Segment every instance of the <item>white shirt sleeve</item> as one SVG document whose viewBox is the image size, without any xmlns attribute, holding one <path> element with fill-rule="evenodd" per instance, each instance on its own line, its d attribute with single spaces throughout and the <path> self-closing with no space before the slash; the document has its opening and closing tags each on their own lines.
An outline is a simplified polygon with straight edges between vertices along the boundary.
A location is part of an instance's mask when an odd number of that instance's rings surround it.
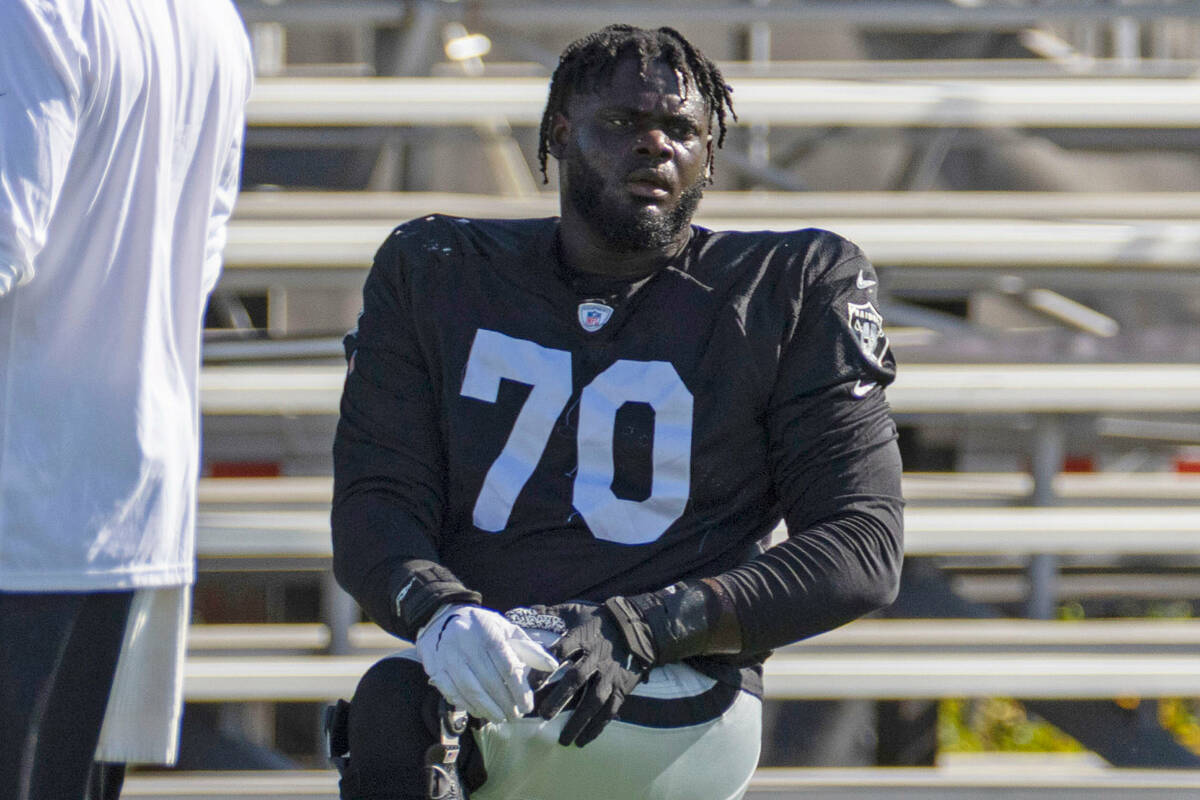
<svg viewBox="0 0 1200 800">
<path fill-rule="evenodd" d="M 219 277 L 222 265 L 223 252 L 227 241 L 228 224 L 239 192 L 244 140 L 244 122 L 227 150 L 220 169 L 219 182 L 209 220 L 203 267 L 205 283 L 204 292 L 211 292 Z M 239 99 L 243 107 L 248 100 L 253 83 L 253 65 L 248 45 L 245 50 L 246 72 L 245 95 Z"/>
<path fill-rule="evenodd" d="M 0 297 L 34 278 L 34 260 L 45 244 L 47 227 L 58 198 L 75 141 L 82 101 L 82 64 L 85 57 L 78 40 L 70 35 L 50 4 L 21 0 L 0 0 L 0 29 L 5 31 L 0 52 Z"/>
<path fill-rule="evenodd" d="M 205 278 L 205 292 L 211 292 L 219 276 L 222 264 L 222 255 L 226 243 L 228 223 L 238 195 L 242 152 L 242 135 L 240 131 L 238 137 L 230 145 L 221 168 L 220 178 L 209 220 L 203 270 Z"/>
</svg>

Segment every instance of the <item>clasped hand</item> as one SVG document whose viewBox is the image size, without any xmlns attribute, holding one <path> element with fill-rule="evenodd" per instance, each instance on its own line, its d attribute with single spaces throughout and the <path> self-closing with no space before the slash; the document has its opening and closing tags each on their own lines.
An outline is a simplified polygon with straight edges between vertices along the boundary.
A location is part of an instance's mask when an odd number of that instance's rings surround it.
<svg viewBox="0 0 1200 800">
<path fill-rule="evenodd" d="M 430 681 L 453 706 L 467 711 L 470 715 L 496 723 L 519 718 L 534 710 L 534 696 L 528 680 L 531 671 L 551 672 L 559 666 L 557 660 L 519 628 L 497 612 L 473 605 L 449 604 L 440 609 L 418 633 L 415 646 Z"/>
<path fill-rule="evenodd" d="M 559 744 L 583 746 L 594 740 L 614 717 L 625 700 L 648 675 L 651 666 L 632 652 L 619 626 L 603 606 L 587 603 L 565 603 L 552 606 L 534 606 L 509 613 L 523 612 L 514 619 L 540 618 L 546 628 L 563 633 L 549 652 L 533 641 L 523 629 L 496 612 L 473 605 L 448 605 L 439 610 L 416 637 L 416 648 L 431 682 L 450 703 L 475 717 L 496 723 L 519 718 L 535 710 L 534 694 L 529 681 L 532 672 L 561 674 L 561 678 L 549 684 L 535 709 L 546 720 L 555 718 L 573 700 L 577 701 L 559 736 Z"/>
<path fill-rule="evenodd" d="M 651 667 L 631 652 L 619 627 L 603 606 L 585 603 L 566 603 L 552 606 L 533 606 L 529 610 L 537 614 L 561 618 L 567 630 L 551 649 L 563 662 L 564 674 L 538 703 L 537 713 L 545 719 L 553 719 L 573 698 L 578 697 L 577 704 L 564 725 L 558 740 L 561 745 L 574 744 L 581 747 L 594 740 L 617 713 L 624 700 L 649 673 Z"/>
</svg>

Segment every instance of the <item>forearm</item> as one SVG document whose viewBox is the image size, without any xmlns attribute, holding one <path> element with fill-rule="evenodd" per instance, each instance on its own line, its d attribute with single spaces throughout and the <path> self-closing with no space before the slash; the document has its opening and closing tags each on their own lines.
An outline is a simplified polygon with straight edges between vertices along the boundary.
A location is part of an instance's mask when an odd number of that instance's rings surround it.
<svg viewBox="0 0 1200 800">
<path fill-rule="evenodd" d="M 335 503 L 332 515 L 334 574 L 339 583 L 359 604 L 373 621 L 398 637 L 413 641 L 417 632 L 441 605 L 448 602 L 480 603 L 480 595 L 464 586 L 449 570 L 439 564 L 436 549 L 401 504 L 390 502 L 385 495 L 359 495 Z"/>
<path fill-rule="evenodd" d="M 396 597 L 415 575 L 438 564 L 445 498 L 445 464 L 437 417 L 438 399 L 420 343 L 406 285 L 406 259 L 401 251 L 402 237 L 389 236 L 377 253 L 363 290 L 363 309 L 356 328 L 345 339 L 348 368 L 340 405 L 340 417 L 333 446 L 334 497 L 331 517 L 334 576 L 376 623 L 398 636 L 411 640 L 425 619 L 415 619 L 413 604 L 406 613 L 397 613 Z M 447 571 L 441 578 L 431 575 L 416 582 L 447 585 L 458 582 Z M 420 609 L 422 617 L 437 609 Z"/>
<path fill-rule="evenodd" d="M 743 565 L 712 578 L 725 589 L 735 613 L 741 635 L 742 652 L 753 653 L 774 649 L 827 631 L 891 603 L 898 588 L 902 556 L 902 502 L 896 497 L 880 497 L 870 502 L 871 509 L 851 511 L 792 534 L 789 539 Z"/>
<path fill-rule="evenodd" d="M 825 632 L 890 603 L 898 590 L 903 547 L 902 465 L 894 422 L 882 392 L 876 390 L 857 400 L 844 382 L 793 399 L 773 416 L 773 472 L 777 477 L 777 491 L 784 505 L 789 538 L 753 559 L 716 577 L 731 597 L 742 631 L 744 653 L 762 652 Z"/>
<path fill-rule="evenodd" d="M 619 622 L 635 652 L 650 663 L 668 663 L 699 655 L 731 655 L 760 653 L 830 630 L 890 603 L 898 587 L 901 559 L 901 504 L 898 498 L 879 498 L 874 513 L 851 512 L 797 534 L 746 564 L 709 578 L 682 581 L 657 592 L 610 599 L 606 604 Z"/>
</svg>

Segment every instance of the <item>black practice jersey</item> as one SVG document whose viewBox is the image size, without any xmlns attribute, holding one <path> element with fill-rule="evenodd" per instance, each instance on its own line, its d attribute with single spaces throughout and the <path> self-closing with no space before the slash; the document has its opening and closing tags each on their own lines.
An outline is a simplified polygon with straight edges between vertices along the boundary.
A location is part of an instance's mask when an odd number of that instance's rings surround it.
<svg viewBox="0 0 1200 800">
<path fill-rule="evenodd" d="M 883 391 L 895 374 L 876 301 L 877 275 L 857 247 L 828 231 L 716 232 L 693 226 L 689 244 L 668 266 L 639 281 L 609 281 L 571 276 L 558 264 L 557 219 L 473 220 L 433 216 L 403 224 L 383 243 L 367 280 L 359 327 L 346 338 L 350 360 L 335 448 L 334 566 L 340 580 L 378 622 L 389 613 L 388 574 L 398 559 L 439 560 L 495 609 L 657 590 L 682 578 L 718 576 L 735 604 L 748 652 L 762 650 L 830 629 L 888 600 L 899 568 L 901 515 L 897 437 Z M 783 518 L 791 538 L 763 554 L 757 546 Z"/>
</svg>

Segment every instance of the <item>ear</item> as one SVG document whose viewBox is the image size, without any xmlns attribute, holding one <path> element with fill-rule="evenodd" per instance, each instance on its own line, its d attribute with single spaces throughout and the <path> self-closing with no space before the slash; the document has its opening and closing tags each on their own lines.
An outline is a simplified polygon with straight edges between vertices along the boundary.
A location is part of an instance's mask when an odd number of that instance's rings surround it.
<svg viewBox="0 0 1200 800">
<path fill-rule="evenodd" d="M 550 127 L 548 139 L 548 152 L 556 159 L 561 160 L 570 134 L 570 121 L 563 113 L 557 112 L 554 116 Z"/>
<path fill-rule="evenodd" d="M 706 136 L 706 156 L 704 177 L 706 182 L 711 182 L 712 178 L 712 166 L 714 158 L 714 144 L 712 134 Z"/>
</svg>

